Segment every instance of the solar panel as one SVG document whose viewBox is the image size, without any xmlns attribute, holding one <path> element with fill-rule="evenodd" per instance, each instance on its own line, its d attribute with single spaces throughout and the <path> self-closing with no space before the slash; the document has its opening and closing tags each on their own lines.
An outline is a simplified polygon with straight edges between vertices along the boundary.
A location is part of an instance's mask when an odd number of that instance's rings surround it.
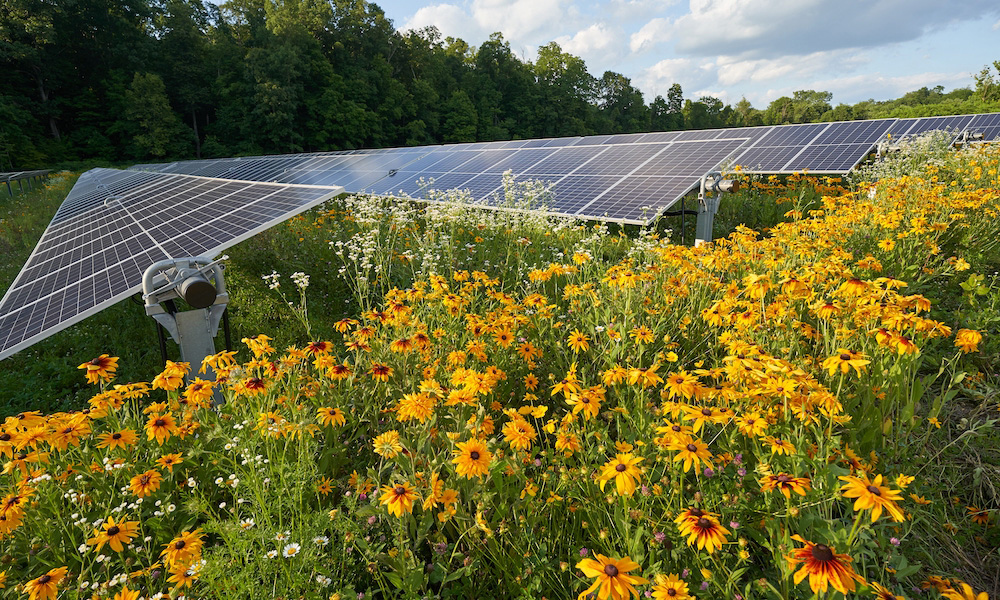
<svg viewBox="0 0 1000 600">
<path fill-rule="evenodd" d="M 162 174 L 96 169 L 83 174 L 80 183 L 54 217 L 26 263 L 0 303 L 0 360 L 140 290 L 144 269 L 161 259 L 213 255 L 251 236 L 340 193 L 342 188 L 301 186 L 224 180 L 177 174 Z"/>
<path fill-rule="evenodd" d="M 983 134 L 983 141 L 992 141 L 1000 138 L 1000 113 L 993 113 L 989 114 L 983 114 L 974 116 L 966 128 L 970 132 Z"/>
</svg>

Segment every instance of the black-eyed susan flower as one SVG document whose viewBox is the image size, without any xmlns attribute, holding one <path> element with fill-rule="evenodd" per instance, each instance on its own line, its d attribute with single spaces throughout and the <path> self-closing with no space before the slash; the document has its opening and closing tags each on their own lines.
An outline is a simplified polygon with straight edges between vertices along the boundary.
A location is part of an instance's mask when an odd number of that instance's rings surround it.
<svg viewBox="0 0 1000 600">
<path fill-rule="evenodd" d="M 791 492 L 795 492 L 801 496 L 805 496 L 807 490 L 811 489 L 810 478 L 800 477 L 795 477 L 786 473 L 779 473 L 765 476 L 759 479 L 762 492 L 777 490 L 781 492 L 785 497 L 790 499 Z"/>
<path fill-rule="evenodd" d="M 373 363 L 368 372 L 372 379 L 376 381 L 387 382 L 393 373 L 393 369 L 387 365 L 380 363 Z"/>
<path fill-rule="evenodd" d="M 183 462 L 183 453 L 170 453 L 160 457 L 154 462 L 162 468 L 166 468 L 168 471 L 172 472 L 173 467 Z"/>
<path fill-rule="evenodd" d="M 488 473 L 492 455 L 484 442 L 478 439 L 471 439 L 465 442 L 459 442 L 455 451 L 455 455 L 452 461 L 456 466 L 456 473 L 467 478 L 480 477 Z"/>
<path fill-rule="evenodd" d="M 174 589 L 179 590 L 185 587 L 191 587 L 194 582 L 198 579 L 199 569 L 197 564 L 181 564 L 171 567 L 169 571 L 171 574 L 167 581 L 174 584 Z"/>
<path fill-rule="evenodd" d="M 719 549 L 727 542 L 725 535 L 730 533 L 714 516 L 706 513 L 696 519 L 687 519 L 679 525 L 681 533 L 688 536 L 687 542 L 689 546 L 696 545 L 699 550 L 704 549 L 710 554 Z"/>
<path fill-rule="evenodd" d="M 869 480 L 866 474 L 860 478 L 853 476 L 842 476 L 838 478 L 846 483 L 840 488 L 844 497 L 856 499 L 853 507 L 855 511 L 871 509 L 871 522 L 875 521 L 881 516 L 883 509 L 889 514 L 893 521 L 900 522 L 905 519 L 903 510 L 895 503 L 902 499 L 900 491 L 889 488 L 883 484 L 883 475 L 877 475 L 873 480 Z"/>
<path fill-rule="evenodd" d="M 107 519 L 105 523 L 102 524 L 100 529 L 94 529 L 93 538 L 87 540 L 87 545 L 96 545 L 95 552 L 99 552 L 106 543 L 116 552 L 122 552 L 124 549 L 124 545 L 131 543 L 131 540 L 138 535 L 139 521 L 128 521 L 126 517 L 117 521 L 117 523 L 113 516 Z"/>
<path fill-rule="evenodd" d="M 614 480 L 617 493 L 622 496 L 630 496 L 635 492 L 641 473 L 638 464 L 643 461 L 643 457 L 637 457 L 629 453 L 618 453 L 615 458 L 609 461 L 604 465 L 599 480 L 602 492 L 607 482 Z"/>
<path fill-rule="evenodd" d="M 652 589 L 652 597 L 657 600 L 695 600 L 694 596 L 690 595 L 689 591 L 688 584 L 676 574 L 659 575 L 654 578 L 654 585 Z"/>
<path fill-rule="evenodd" d="M 130 590 L 126 585 L 119 591 L 114 595 L 113 600 L 140 600 L 140 590 Z"/>
<path fill-rule="evenodd" d="M 875 582 L 869 582 L 868 585 L 873 592 L 873 597 L 879 600 L 906 600 L 905 597 L 896 595 L 893 591 Z"/>
<path fill-rule="evenodd" d="M 434 412 L 434 408 L 437 402 L 435 397 L 425 393 L 412 393 L 404 395 L 397 405 L 397 420 L 401 421 L 414 420 L 422 423 L 432 416 Z"/>
<path fill-rule="evenodd" d="M 98 357 L 79 365 L 78 369 L 86 369 L 86 376 L 88 383 L 95 384 L 102 382 L 109 382 L 114 376 L 117 367 L 118 357 L 112 357 L 107 354 L 103 354 Z"/>
<path fill-rule="evenodd" d="M 537 433 L 532 425 L 522 418 L 515 418 L 505 424 L 502 429 L 505 441 L 510 445 L 512 449 L 524 451 L 529 449 L 537 436 Z"/>
<path fill-rule="evenodd" d="M 978 331 L 967 329 L 960 329 L 955 335 L 955 347 L 960 348 L 963 353 L 969 353 L 977 351 L 979 343 L 982 341 L 982 334 Z"/>
<path fill-rule="evenodd" d="M 683 469 L 686 474 L 693 466 L 696 471 L 700 469 L 700 465 L 704 463 L 707 466 L 711 466 L 713 454 L 708 450 L 708 445 L 700 440 L 695 438 L 690 438 L 676 437 L 668 442 L 668 448 L 679 453 L 673 457 L 673 461 L 678 462 L 683 461 Z"/>
<path fill-rule="evenodd" d="M 66 566 L 52 569 L 39 577 L 29 581 L 24 586 L 23 591 L 28 594 L 29 600 L 55 600 L 57 596 L 57 589 L 59 584 L 63 579 L 68 571 Z"/>
<path fill-rule="evenodd" d="M 649 583 L 646 579 L 633 575 L 628 575 L 629 571 L 640 569 L 639 565 L 626 556 L 619 559 L 614 559 L 598 553 L 595 559 L 584 559 L 577 564 L 577 568 L 581 570 L 586 577 L 595 578 L 591 586 L 578 595 L 578 599 L 582 599 L 595 591 L 600 600 L 610 599 L 615 600 L 626 600 L 632 596 L 639 598 L 639 593 L 634 586 Z"/>
<path fill-rule="evenodd" d="M 400 442 L 400 436 L 396 430 L 391 430 L 385 432 L 373 439 L 373 448 L 376 454 L 387 459 L 391 459 L 398 455 L 402 450 L 402 446 Z"/>
<path fill-rule="evenodd" d="M 961 582 L 958 587 L 952 586 L 942 591 L 942 597 L 948 600 L 989 600 L 988 592 L 982 592 L 976 593 L 967 583 Z"/>
<path fill-rule="evenodd" d="M 830 586 L 844 594 L 855 591 L 857 583 L 865 583 L 864 579 L 857 575 L 849 564 L 852 558 L 845 554 L 837 554 L 834 548 L 823 544 L 817 544 L 808 541 L 797 534 L 791 538 L 805 544 L 803 548 L 798 548 L 789 553 L 786 558 L 790 570 L 801 564 L 793 579 L 796 585 L 800 583 L 808 576 L 810 589 L 815 593 L 825 593 Z"/>
<path fill-rule="evenodd" d="M 831 377 L 837 374 L 838 370 L 843 375 L 847 375 L 853 367 L 859 376 L 871 361 L 866 360 L 863 354 L 840 348 L 836 353 L 823 361 L 822 367 L 827 370 Z"/>
<path fill-rule="evenodd" d="M 590 338 L 579 330 L 573 330 L 566 342 L 575 353 L 588 350 L 590 346 L 589 343 Z"/>
<path fill-rule="evenodd" d="M 343 426 L 346 422 L 346 417 L 341 409 L 333 407 L 322 407 L 317 410 L 317 420 L 325 426 Z"/>
<path fill-rule="evenodd" d="M 130 481 L 130 489 L 138 498 L 143 498 L 157 491 L 162 481 L 162 476 L 158 470 L 151 469 L 135 476 Z"/>
<path fill-rule="evenodd" d="M 189 565 L 201 559 L 202 548 L 204 544 L 200 528 L 193 531 L 184 531 L 172 539 L 165 547 L 161 554 L 163 558 L 165 565 L 170 568 Z"/>
<path fill-rule="evenodd" d="M 149 418 L 146 425 L 146 431 L 148 440 L 155 440 L 160 445 L 166 442 L 171 436 L 178 434 L 178 428 L 174 419 L 171 413 L 166 413 L 162 415 L 153 413 Z"/>
<path fill-rule="evenodd" d="M 380 504 L 386 506 L 390 514 L 398 517 L 402 517 L 404 513 L 408 514 L 412 512 L 413 508 L 413 504 L 417 497 L 415 490 L 411 484 L 406 481 L 389 485 L 382 487 L 382 495 L 380 499 Z"/>
</svg>

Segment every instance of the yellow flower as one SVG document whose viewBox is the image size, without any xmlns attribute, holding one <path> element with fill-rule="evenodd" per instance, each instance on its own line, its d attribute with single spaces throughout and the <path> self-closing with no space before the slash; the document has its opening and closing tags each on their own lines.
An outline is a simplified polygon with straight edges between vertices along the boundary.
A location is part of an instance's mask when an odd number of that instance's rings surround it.
<svg viewBox="0 0 1000 600">
<path fill-rule="evenodd" d="M 568 343 L 575 353 L 588 350 L 589 348 L 589 337 L 578 330 L 574 330 L 570 335 L 567 341 Z"/>
<path fill-rule="evenodd" d="M 35 579 L 31 580 L 24 585 L 24 592 L 28 594 L 30 600 L 55 600 L 57 595 L 57 588 L 59 584 L 66 575 L 68 567 L 53 568 L 43 575 Z"/>
<path fill-rule="evenodd" d="M 881 515 L 884 508 L 895 522 L 902 522 L 905 518 L 903 512 L 895 502 L 902 499 L 900 491 L 891 489 L 883 485 L 883 475 L 877 475 L 872 481 L 868 480 L 867 476 L 863 474 L 862 478 L 851 476 L 840 476 L 839 479 L 846 482 L 840 490 L 846 498 L 856 498 L 854 505 L 854 510 L 872 509 L 871 522 L 876 521 Z"/>
<path fill-rule="evenodd" d="M 587 558 L 579 562 L 576 566 L 588 577 L 595 578 L 593 584 L 578 595 L 578 600 L 584 598 L 595 591 L 599 599 L 626 600 L 632 596 L 639 598 L 639 593 L 634 586 L 648 583 L 647 579 L 627 574 L 641 567 L 627 556 L 620 559 L 610 558 L 598 553 L 595 560 Z"/>
<path fill-rule="evenodd" d="M 457 474 L 468 478 L 481 477 L 488 473 L 492 455 L 483 441 L 476 439 L 471 439 L 465 442 L 459 442 L 455 451 L 455 456 L 452 461 L 456 466 Z"/>
<path fill-rule="evenodd" d="M 960 348 L 963 353 L 970 353 L 978 350 L 978 345 L 982 339 L 982 334 L 978 331 L 966 329 L 960 329 L 956 334 L 955 347 Z"/>
<path fill-rule="evenodd" d="M 860 353 L 856 353 L 846 349 L 840 348 L 837 353 L 825 360 L 822 365 L 828 372 L 831 377 L 835 375 L 838 371 L 842 374 L 848 374 L 852 366 L 859 375 L 871 361 L 865 360 L 864 355 Z"/>
<path fill-rule="evenodd" d="M 138 535 L 139 521 L 134 521 L 120 520 L 116 522 L 113 516 L 108 518 L 106 522 L 101 525 L 101 530 L 95 529 L 93 538 L 87 540 L 87 545 L 96 545 L 95 552 L 100 552 L 105 543 L 109 544 L 112 550 L 121 553 L 124 549 L 124 545 L 131 543 L 132 538 Z"/>
<path fill-rule="evenodd" d="M 637 465 L 642 461 L 643 457 L 636 457 L 629 453 L 618 453 L 616 458 L 606 463 L 599 479 L 602 492 L 607 482 L 614 479 L 617 493 L 622 496 L 631 496 L 636 490 L 636 483 L 641 473 Z"/>
<path fill-rule="evenodd" d="M 103 354 L 96 358 L 80 365 L 77 369 L 86 369 L 86 376 L 88 383 L 96 384 L 102 381 L 109 382 L 114 376 L 117 366 L 118 357 L 111 357 L 107 354 Z"/>
<path fill-rule="evenodd" d="M 400 439 L 398 432 L 394 430 L 390 430 L 374 438 L 373 442 L 374 452 L 380 456 L 387 459 L 391 459 L 398 455 L 402 450 Z"/>
<path fill-rule="evenodd" d="M 413 487 L 409 482 L 403 482 L 398 484 L 387 485 L 382 488 L 383 493 L 380 499 L 380 504 L 387 506 L 388 510 L 390 514 L 398 517 L 402 517 L 404 512 L 408 514 L 412 512 L 413 507 L 413 503 L 417 496 Z"/>
</svg>

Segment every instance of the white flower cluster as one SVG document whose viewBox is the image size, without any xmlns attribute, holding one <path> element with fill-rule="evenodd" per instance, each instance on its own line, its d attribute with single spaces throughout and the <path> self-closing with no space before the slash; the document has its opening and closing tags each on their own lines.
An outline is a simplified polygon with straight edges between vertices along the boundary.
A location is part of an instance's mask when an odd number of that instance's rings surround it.
<svg viewBox="0 0 1000 600">
<path fill-rule="evenodd" d="M 304 273 L 300 272 L 296 272 L 291 275 L 291 278 L 295 284 L 301 291 L 305 291 L 309 284 L 310 276 Z"/>
<path fill-rule="evenodd" d="M 278 289 L 280 286 L 279 280 L 280 274 L 274 271 L 269 275 L 261 275 L 262 279 L 268 284 L 269 289 L 274 290 Z"/>
</svg>

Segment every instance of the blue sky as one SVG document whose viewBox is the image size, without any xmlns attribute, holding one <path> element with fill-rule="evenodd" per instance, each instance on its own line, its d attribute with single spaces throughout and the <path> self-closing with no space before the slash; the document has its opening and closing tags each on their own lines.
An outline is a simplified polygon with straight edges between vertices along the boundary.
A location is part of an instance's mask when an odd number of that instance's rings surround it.
<svg viewBox="0 0 1000 600">
<path fill-rule="evenodd" d="M 832 91 L 834 104 L 894 98 L 919 87 L 941 85 L 948 89 L 975 85 L 973 75 L 1000 57 L 1000 4 L 993 0 L 707 0 L 674 1 L 634 0 L 375 0 L 399 30 L 435 25 L 446 36 L 459 37 L 475 46 L 499 30 L 522 59 L 534 60 L 538 47 L 555 40 L 564 50 L 582 57 L 595 77 L 607 70 L 621 72 L 645 93 L 647 102 L 677 81 L 690 99 L 709 94 L 734 103 L 744 96 L 760 109 L 773 99 L 800 89 Z"/>
</svg>

